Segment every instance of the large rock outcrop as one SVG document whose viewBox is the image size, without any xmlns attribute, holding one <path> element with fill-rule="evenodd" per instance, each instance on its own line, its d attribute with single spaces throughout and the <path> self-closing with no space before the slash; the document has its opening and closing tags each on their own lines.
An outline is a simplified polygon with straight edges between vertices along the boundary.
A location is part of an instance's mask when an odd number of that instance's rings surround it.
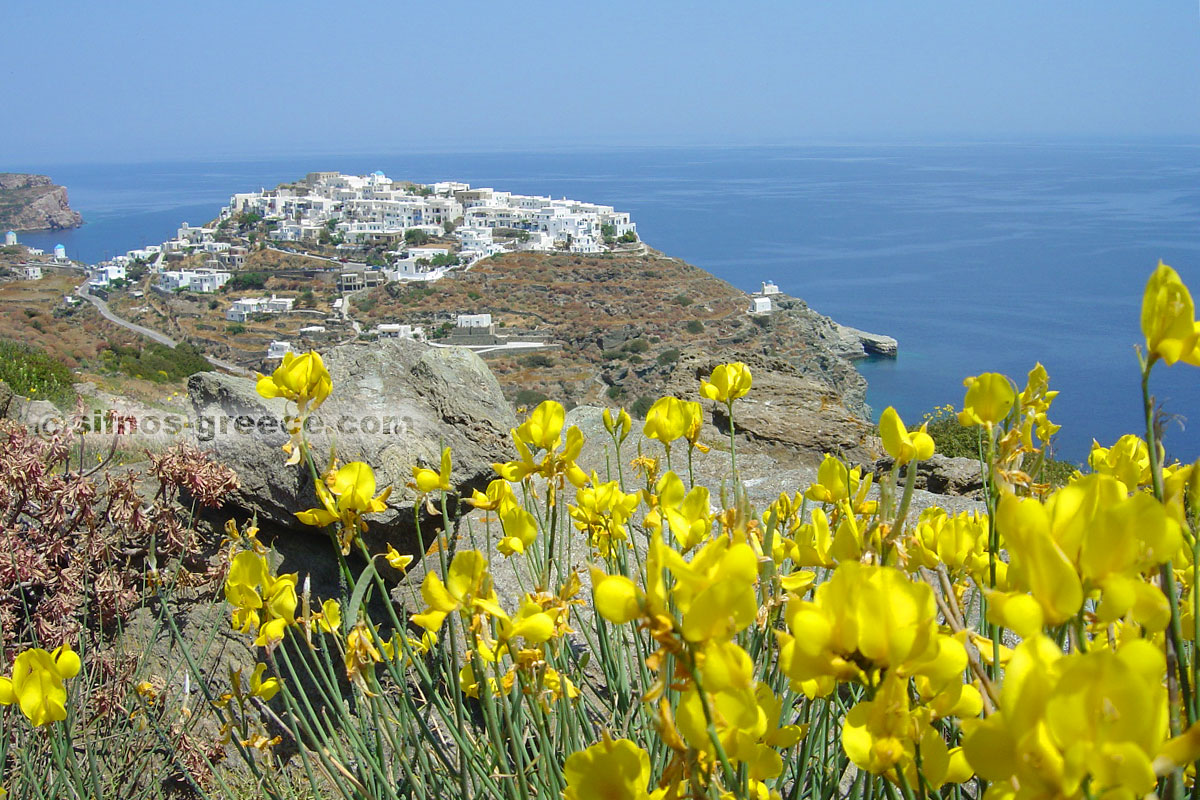
<svg viewBox="0 0 1200 800">
<path fill-rule="evenodd" d="M 828 452 L 863 461 L 873 460 L 876 454 L 873 450 L 874 426 L 862 416 L 858 406 L 820 377 L 805 372 L 787 361 L 750 354 L 743 358 L 753 373 L 753 387 L 748 395 L 736 402 L 734 424 L 747 449 L 778 453 L 786 460 L 814 464 Z M 699 399 L 698 389 L 701 378 L 708 378 L 720 359 L 690 354 L 680 359 L 665 388 L 665 393 L 691 400 Z M 728 436 L 729 422 L 723 406 L 706 402 L 714 438 Z"/>
<path fill-rule="evenodd" d="M 437 468 L 443 446 L 453 448 L 452 486 L 459 496 L 485 484 L 492 477 L 491 463 L 513 457 L 508 431 L 517 423 L 493 375 L 475 354 L 456 348 L 437 348 L 404 340 L 390 340 L 371 344 L 350 344 L 328 350 L 323 357 L 333 381 L 333 392 L 310 421 L 309 430 L 317 462 L 323 466 L 334 451 L 339 462 L 364 461 L 374 468 L 380 491 L 392 485 L 387 511 L 371 517 L 368 544 L 374 551 L 387 542 L 412 549 L 416 490 L 407 487 L 413 465 Z M 237 472 L 241 486 L 231 500 L 246 517 L 253 513 L 267 526 L 310 531 L 295 520 L 294 512 L 319 505 L 308 468 L 287 465 L 282 446 L 289 438 L 278 423 L 288 407 L 282 399 L 267 400 L 258 395 L 254 380 L 207 372 L 192 376 L 188 385 L 199 443 Z"/>
<path fill-rule="evenodd" d="M 48 176 L 16 173 L 0 173 L 0 232 L 7 230 L 49 230 L 73 228 L 83 224 L 81 215 L 70 208 L 67 191 L 64 187 L 55 185 Z"/>
</svg>

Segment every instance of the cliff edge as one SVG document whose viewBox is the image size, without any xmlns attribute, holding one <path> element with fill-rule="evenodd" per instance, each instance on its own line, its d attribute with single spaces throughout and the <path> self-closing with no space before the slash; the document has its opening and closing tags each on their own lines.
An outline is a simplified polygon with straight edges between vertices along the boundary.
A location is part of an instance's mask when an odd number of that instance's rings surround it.
<svg viewBox="0 0 1200 800">
<path fill-rule="evenodd" d="M 81 215 L 70 208 L 67 191 L 64 187 L 54 184 L 48 176 L 17 173 L 0 173 L 0 231 L 11 230 L 19 231 L 52 230 L 79 227 L 83 222 Z"/>
</svg>

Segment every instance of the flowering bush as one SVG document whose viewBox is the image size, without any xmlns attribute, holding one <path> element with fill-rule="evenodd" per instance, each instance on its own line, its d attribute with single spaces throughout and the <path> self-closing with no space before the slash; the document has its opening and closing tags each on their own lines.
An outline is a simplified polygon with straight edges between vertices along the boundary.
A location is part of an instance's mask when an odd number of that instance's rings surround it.
<svg viewBox="0 0 1200 800">
<path fill-rule="evenodd" d="M 879 433 L 895 467 L 878 476 L 829 454 L 811 485 L 754 510 L 738 485 L 733 421 L 754 380 L 745 364 L 721 364 L 698 388 L 730 421 L 730 492 L 694 484 L 691 455 L 702 448 L 702 402 L 664 397 L 649 409 L 642 431 L 655 450 L 621 453 L 634 424 L 625 411 L 603 413 L 615 474 L 586 474 L 577 462 L 585 441 L 557 403 L 544 401 L 511 433 L 517 457 L 494 466 L 498 478 L 467 501 L 484 513 L 482 529 L 424 542 L 419 604 L 409 608 L 392 599 L 376 564 L 408 569 L 412 555 L 368 552 L 359 534 L 388 500 L 368 463 L 317 459 L 303 433 L 305 416 L 335 388 L 316 353 L 295 357 L 259 390 L 295 402 L 297 424 L 286 457 L 313 475 L 322 507 L 298 513 L 301 522 L 326 529 L 345 584 L 340 597 L 314 598 L 300 575 L 278 573 L 254 529 L 231 526 L 225 591 L 231 629 L 262 654 L 231 677 L 229 691 L 209 696 L 226 736 L 265 794 L 284 797 L 298 775 L 317 796 L 552 798 L 904 798 L 1129 798 L 1196 791 L 1194 762 L 1200 757 L 1200 608 L 1195 465 L 1165 464 L 1149 378 L 1158 362 L 1200 364 L 1200 328 L 1190 294 L 1173 270 L 1160 264 L 1146 288 L 1141 363 L 1146 433 L 1092 449 L 1088 467 L 1057 489 L 1039 478 L 1048 443 L 1058 428 L 1048 416 L 1056 395 L 1041 364 L 1019 385 L 995 372 L 969 377 L 957 424 L 977 432 L 986 499 L 980 511 L 953 515 L 937 507 L 909 515 L 917 465 L 935 449 L 925 426 L 913 431 L 889 407 Z M 449 522 L 452 454 L 446 450 L 437 469 L 414 464 L 412 487 Z M 496 590 L 501 567 L 523 587 L 515 597 Z M 360 553 L 368 566 L 355 576 L 345 558 Z M 52 703 L 34 723 L 60 719 Z"/>
</svg>

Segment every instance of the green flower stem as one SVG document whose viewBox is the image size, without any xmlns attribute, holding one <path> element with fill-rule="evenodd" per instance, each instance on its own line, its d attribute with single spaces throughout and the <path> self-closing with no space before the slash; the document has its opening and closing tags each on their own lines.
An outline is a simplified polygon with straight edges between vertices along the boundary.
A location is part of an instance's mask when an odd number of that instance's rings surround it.
<svg viewBox="0 0 1200 800">
<path fill-rule="evenodd" d="M 733 413 L 733 399 L 729 399 L 726 403 L 727 407 L 727 416 L 729 424 L 730 453 L 731 463 L 731 472 L 734 480 L 738 480 L 738 473 L 736 461 L 736 452 L 735 425 Z"/>
<path fill-rule="evenodd" d="M 915 481 L 917 474 L 917 467 L 916 462 L 909 462 L 906 467 L 906 475 L 904 489 L 900 504 L 892 529 L 892 537 L 898 536 L 901 532 L 906 519 L 915 485 Z"/>
<path fill-rule="evenodd" d="M 1172 565 L 1169 559 L 1160 566 L 1161 587 L 1167 598 L 1170 609 L 1166 654 L 1168 666 L 1168 687 L 1171 702 L 1170 725 L 1171 736 L 1177 736 L 1180 731 L 1179 707 L 1181 699 L 1189 727 L 1197 721 L 1192 699 L 1189 676 L 1191 669 L 1184 649 L 1179 607 L 1179 599 Z M 1149 390 L 1149 378 L 1157 357 L 1151 356 L 1142 362 L 1141 386 L 1146 427 L 1146 441 L 1150 462 L 1153 490 L 1156 498 L 1162 503 L 1164 496 L 1161 460 L 1157 432 L 1154 420 L 1154 402 Z M 1181 781 L 1175 780 L 1178 790 L 1182 791 Z"/>
</svg>

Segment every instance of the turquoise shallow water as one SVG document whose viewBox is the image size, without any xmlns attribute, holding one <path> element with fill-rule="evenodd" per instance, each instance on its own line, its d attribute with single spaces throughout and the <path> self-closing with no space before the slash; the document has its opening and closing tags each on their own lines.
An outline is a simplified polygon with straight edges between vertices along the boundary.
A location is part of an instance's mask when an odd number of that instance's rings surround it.
<svg viewBox="0 0 1200 800">
<path fill-rule="evenodd" d="M 749 290 L 768 278 L 841 322 L 898 338 L 900 358 L 859 365 L 870 384 L 868 399 L 877 411 L 891 404 L 909 421 L 938 404 L 961 402 L 964 376 L 998 370 L 1019 379 L 1040 359 L 1061 393 L 1053 416 L 1063 424 L 1058 453 L 1081 460 L 1093 436 L 1105 443 L 1139 428 L 1140 400 L 1134 351 L 1142 286 L 1159 258 L 1171 264 L 1200 292 L 1200 146 L 1145 144 L 1099 144 L 643 149 L 591 152 L 327 156 L 246 162 L 200 162 L 129 165 L 21 165 L 20 169 L 49 173 L 70 190 L 72 203 L 89 222 L 76 231 L 22 236 L 24 241 L 48 248 L 61 241 L 71 256 L 91 261 L 168 238 L 183 219 L 195 224 L 213 217 L 231 194 L 294 179 L 311 170 L 373 171 L 424 182 L 452 179 L 524 193 L 548 194 L 608 203 L 632 212 L 645 241 Z M 1153 390 L 1173 417 L 1167 440 L 1169 453 L 1188 461 L 1200 457 L 1200 370 L 1179 366 L 1157 372 Z"/>
</svg>

